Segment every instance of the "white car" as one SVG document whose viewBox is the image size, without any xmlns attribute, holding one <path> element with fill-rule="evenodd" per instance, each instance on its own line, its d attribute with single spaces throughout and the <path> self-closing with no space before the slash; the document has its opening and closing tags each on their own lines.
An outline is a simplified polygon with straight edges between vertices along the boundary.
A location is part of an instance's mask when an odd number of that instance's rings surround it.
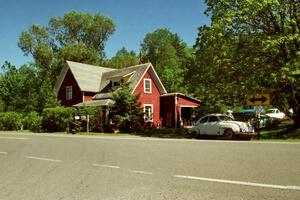
<svg viewBox="0 0 300 200">
<path fill-rule="evenodd" d="M 273 109 L 268 109 L 265 114 L 270 117 L 278 119 L 283 119 L 285 118 L 285 114 L 277 109 L 278 108 L 271 108 Z"/>
<path fill-rule="evenodd" d="M 198 135 L 211 135 L 222 136 L 226 138 L 227 139 L 231 139 L 235 137 L 236 136 L 250 136 L 249 140 L 253 134 L 254 136 L 254 128 L 248 123 L 237 121 L 235 121 L 230 117 L 226 115 L 222 114 L 211 114 L 203 117 L 199 119 L 196 123 L 188 132 L 190 133 L 194 133 Z"/>
</svg>

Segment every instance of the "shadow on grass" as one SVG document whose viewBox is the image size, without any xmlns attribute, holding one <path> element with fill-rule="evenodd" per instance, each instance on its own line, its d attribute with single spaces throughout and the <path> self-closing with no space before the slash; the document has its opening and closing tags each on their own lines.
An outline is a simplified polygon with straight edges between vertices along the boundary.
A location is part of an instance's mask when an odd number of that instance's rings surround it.
<svg viewBox="0 0 300 200">
<path fill-rule="evenodd" d="M 300 129 L 295 128 L 293 125 L 283 125 L 270 129 L 261 130 L 260 139 L 285 139 L 283 140 L 290 139 L 300 139 Z M 254 139 L 257 139 L 257 135 L 256 136 L 255 134 Z"/>
<path fill-rule="evenodd" d="M 137 135 L 143 137 L 165 138 L 172 139 L 193 139 L 212 140 L 228 140 L 223 137 L 219 136 L 212 136 L 202 135 L 200 136 L 196 134 L 190 133 L 188 133 L 188 129 L 180 128 L 162 128 L 160 129 L 154 129 L 144 130 L 143 132 L 135 133 L 132 135 Z M 237 138 L 233 138 L 233 140 L 248 140 L 251 138 L 247 137 L 241 137 Z"/>
</svg>

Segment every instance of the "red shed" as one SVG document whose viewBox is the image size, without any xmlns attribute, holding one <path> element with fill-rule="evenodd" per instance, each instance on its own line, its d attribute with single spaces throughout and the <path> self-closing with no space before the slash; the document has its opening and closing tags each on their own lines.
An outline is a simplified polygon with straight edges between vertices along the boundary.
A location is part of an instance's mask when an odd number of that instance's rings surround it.
<svg viewBox="0 0 300 200">
<path fill-rule="evenodd" d="M 189 126 L 192 124 L 192 120 L 193 108 L 200 106 L 204 103 L 194 98 L 185 95 L 180 93 L 168 93 L 161 96 L 161 115 L 164 127 L 172 127 Z"/>
</svg>

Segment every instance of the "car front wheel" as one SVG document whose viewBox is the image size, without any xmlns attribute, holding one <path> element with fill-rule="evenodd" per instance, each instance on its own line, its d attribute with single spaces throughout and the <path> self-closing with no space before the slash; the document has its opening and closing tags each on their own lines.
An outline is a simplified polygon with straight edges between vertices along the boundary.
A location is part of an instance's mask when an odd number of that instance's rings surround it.
<svg viewBox="0 0 300 200">
<path fill-rule="evenodd" d="M 225 139 L 229 139 L 227 140 L 233 139 L 234 134 L 232 130 L 233 129 L 227 129 L 225 130 L 223 135 Z"/>
</svg>

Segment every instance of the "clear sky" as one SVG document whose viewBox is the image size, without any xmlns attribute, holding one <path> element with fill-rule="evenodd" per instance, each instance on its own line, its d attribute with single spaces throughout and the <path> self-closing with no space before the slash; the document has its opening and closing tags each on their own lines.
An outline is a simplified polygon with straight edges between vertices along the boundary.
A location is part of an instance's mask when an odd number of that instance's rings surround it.
<svg viewBox="0 0 300 200">
<path fill-rule="evenodd" d="M 129 50 L 133 50 L 137 53 L 140 48 L 140 44 L 147 33 L 153 32 L 156 28 L 168 28 L 174 33 L 176 33 L 190 46 L 194 45 L 197 34 L 197 28 L 201 25 L 209 23 L 209 19 L 203 14 L 206 7 L 203 0 L 0 0 L 0 66 L 7 60 L 18 67 L 33 59 L 24 55 L 17 45 L 20 33 L 27 30 L 31 24 L 46 25 L 51 17 L 63 16 L 65 12 L 74 11 L 100 13 L 112 19 L 116 25 L 116 30 L 112 36 L 107 41 L 105 50 L 107 57 L 112 57 L 120 49 L 124 46 Z"/>
</svg>

